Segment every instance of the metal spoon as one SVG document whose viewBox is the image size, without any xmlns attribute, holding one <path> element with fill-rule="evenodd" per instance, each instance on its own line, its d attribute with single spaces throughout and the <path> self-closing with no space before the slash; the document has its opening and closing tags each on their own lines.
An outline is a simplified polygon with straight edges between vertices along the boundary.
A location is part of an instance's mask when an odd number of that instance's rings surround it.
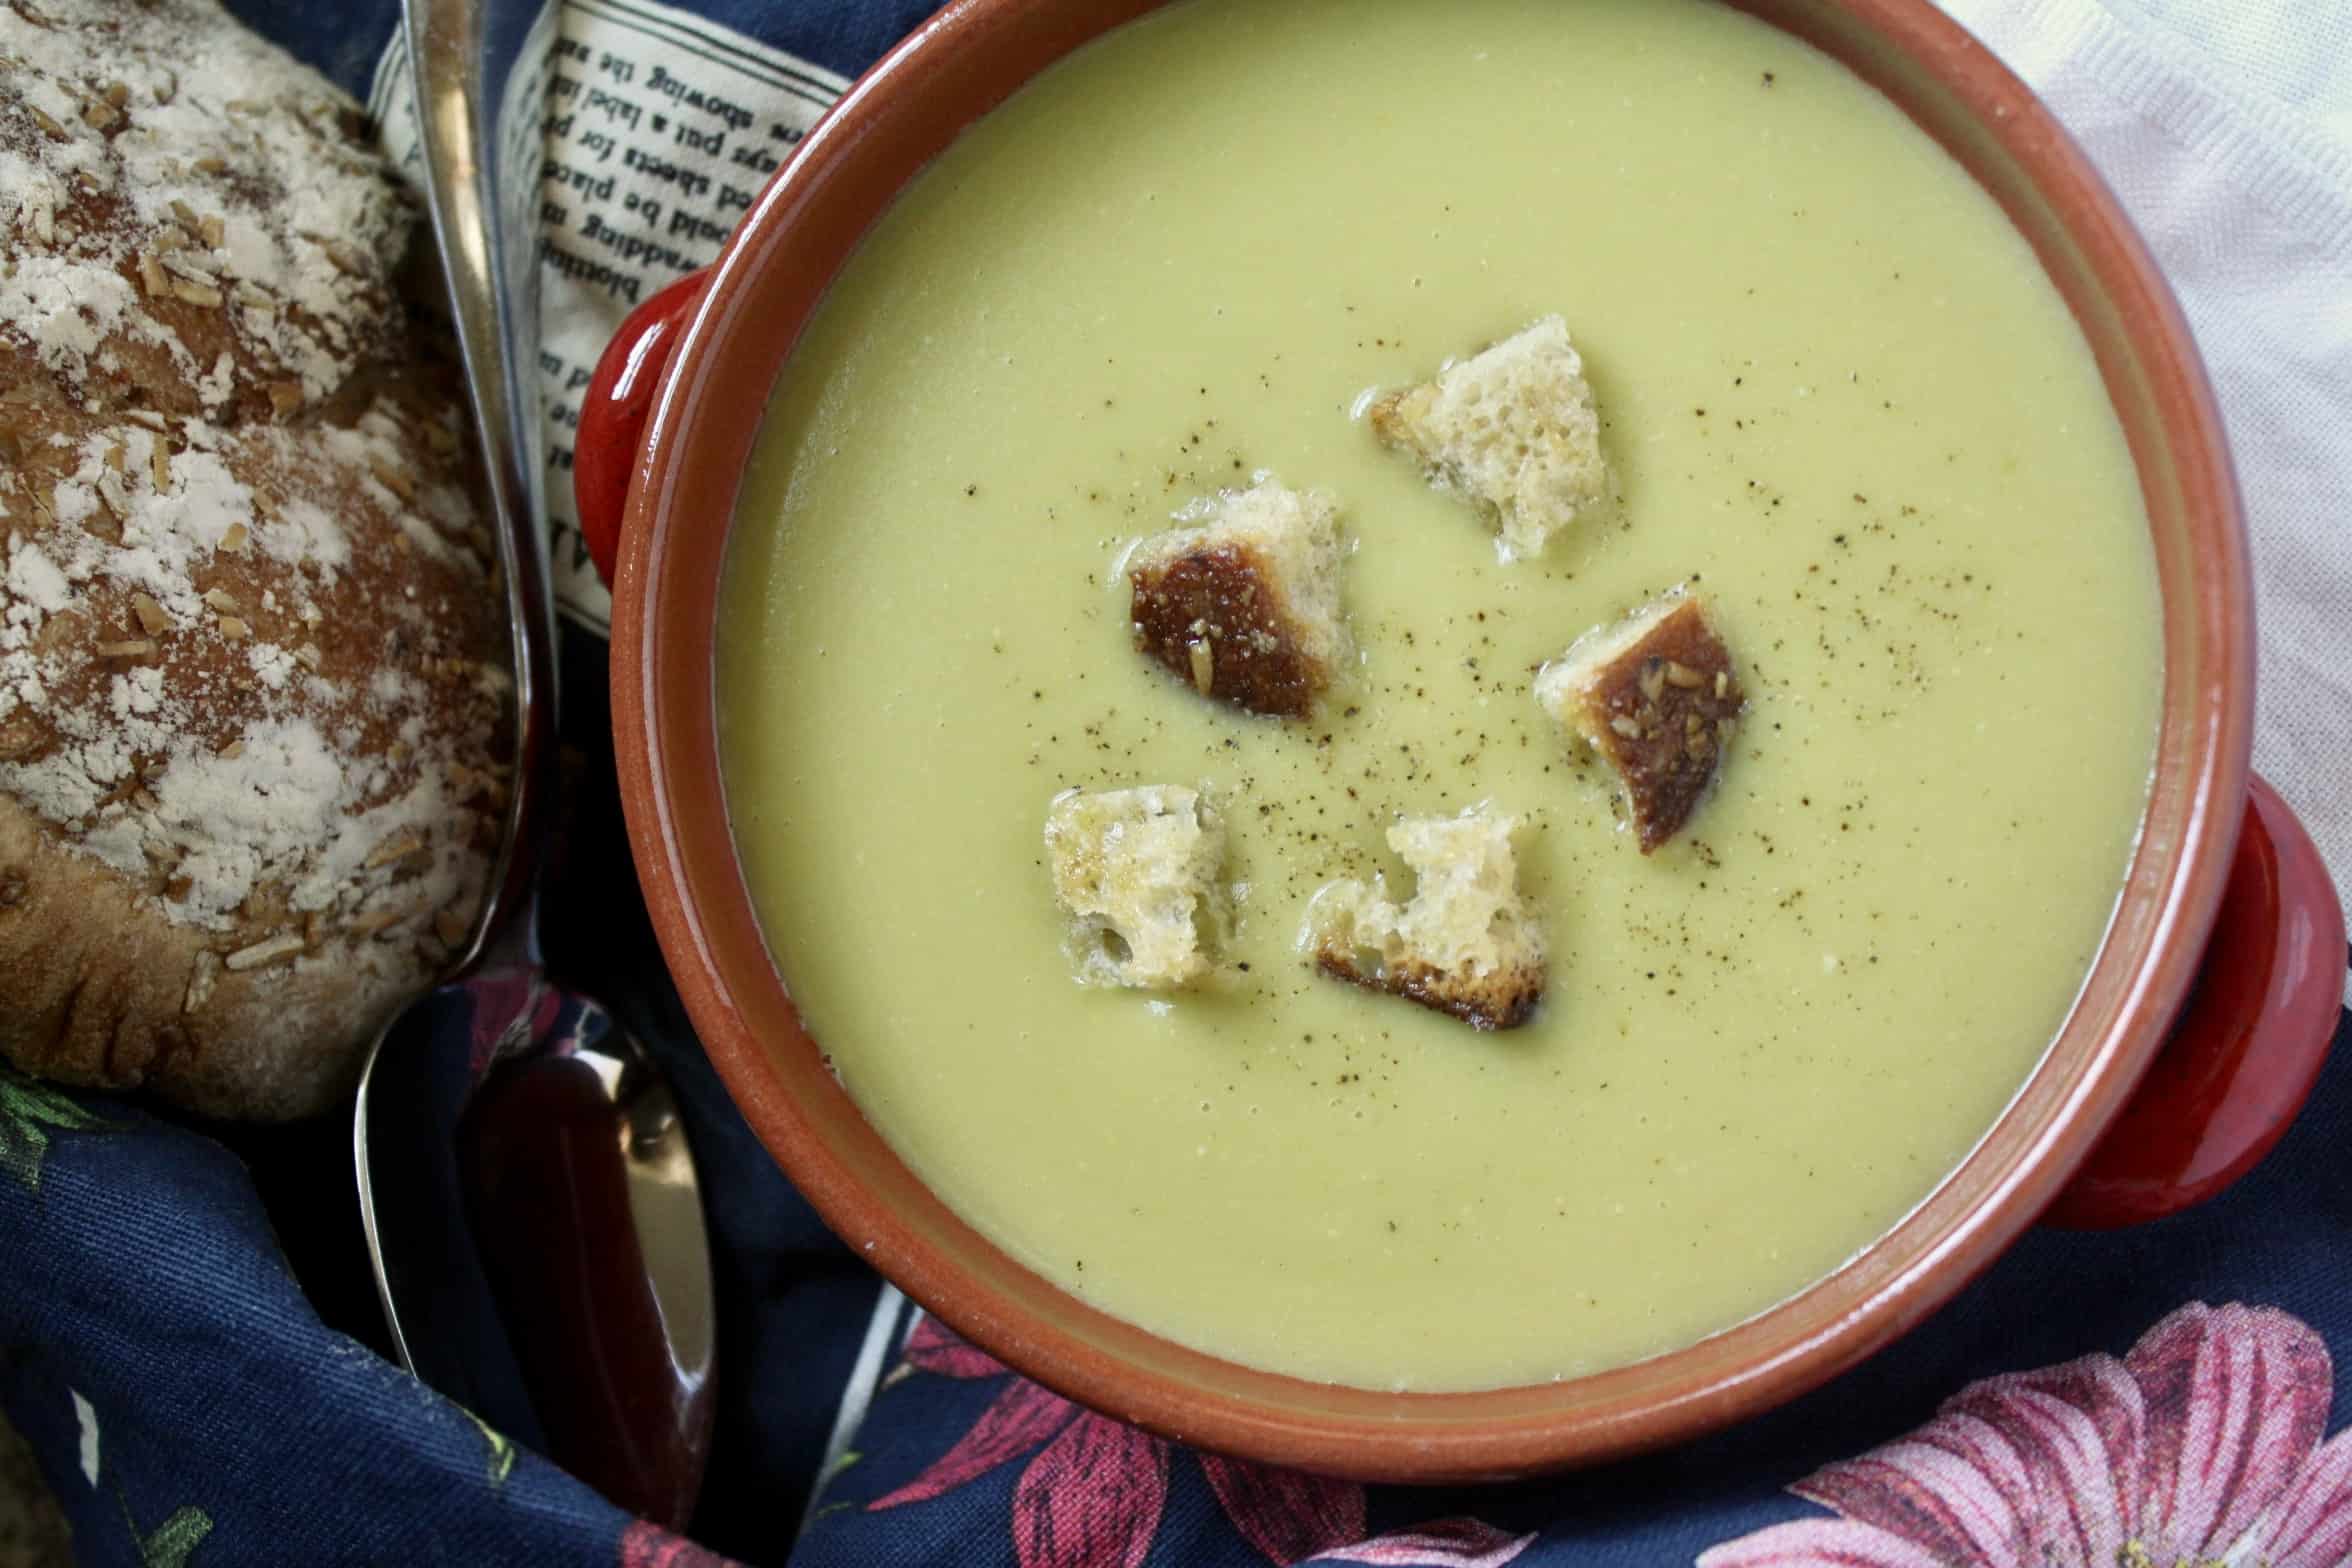
<svg viewBox="0 0 2352 1568">
<path fill-rule="evenodd" d="M 371 1047 L 359 1088 L 353 1143 L 363 1224 L 393 1346 L 404 1366 L 506 1435 L 546 1454 L 627 1509 L 670 1526 L 682 1525 L 699 1488 L 710 1428 L 714 1334 L 708 1242 L 691 1153 L 670 1091 L 641 1047 L 598 1003 L 555 987 L 540 969 L 535 895 L 555 737 L 554 627 L 540 489 L 536 266 L 532 217 L 545 37 L 530 26 L 541 7 L 490 0 L 404 0 L 406 38 L 419 108 L 427 189 L 497 517 L 517 694 L 513 797 L 493 886 L 449 978 L 394 1019 Z"/>
</svg>

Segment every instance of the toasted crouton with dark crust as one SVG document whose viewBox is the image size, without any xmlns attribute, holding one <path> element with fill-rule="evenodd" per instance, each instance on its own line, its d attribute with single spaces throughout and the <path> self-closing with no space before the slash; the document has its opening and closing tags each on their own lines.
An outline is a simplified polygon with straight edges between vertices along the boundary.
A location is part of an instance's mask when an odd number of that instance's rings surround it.
<svg viewBox="0 0 2352 1568">
<path fill-rule="evenodd" d="M 1483 803 L 1455 817 L 1406 819 L 1388 832 L 1387 841 L 1413 871 L 1417 883 L 1411 900 L 1402 906 L 1387 900 L 1384 879 L 1335 881 L 1318 893 L 1310 908 L 1308 942 L 1315 965 L 1327 975 L 1440 1010 L 1481 1030 L 1506 1030 L 1526 1021 L 1544 990 L 1544 942 L 1541 927 L 1519 897 L 1511 838 L 1518 820 Z"/>
<path fill-rule="evenodd" d="M 1222 492 L 1187 509 L 1195 523 L 1143 540 L 1128 556 L 1134 641 L 1139 650 L 1205 695 L 1252 712 L 1291 718 L 1307 716 L 1352 651 L 1339 603 L 1338 578 L 1342 558 L 1332 500 L 1317 492 L 1295 492 L 1263 474 L 1251 490 Z"/>
<path fill-rule="evenodd" d="M 1585 739 L 1620 779 L 1642 854 L 1650 854 L 1684 826 L 1708 790 L 1729 748 L 1745 698 L 1728 649 L 1711 628 L 1699 598 L 1678 590 L 1653 601 L 1622 622 L 1590 633 L 1540 672 L 1533 687 L 1537 701 L 1553 719 Z"/>
<path fill-rule="evenodd" d="M 1488 516 L 1497 529 L 1496 552 L 1503 563 L 1541 554 L 1550 539 L 1607 499 L 1611 477 L 1600 444 L 1600 421 L 1581 359 L 1561 318 L 1554 314 L 1462 361 L 1446 365 L 1432 381 L 1382 397 L 1369 408 L 1369 424 L 1381 442 L 1419 457 L 1434 485 L 1459 495 Z"/>
<path fill-rule="evenodd" d="M 1051 801 L 1044 832 L 1057 899 L 1071 918 L 1065 949 L 1082 984 L 1152 989 L 1175 988 L 1201 977 L 1212 966 L 1208 944 L 1221 920 L 1223 906 L 1217 874 L 1225 852 L 1225 829 L 1217 813 L 1196 791 L 1178 786 L 1145 786 L 1112 791 L 1067 790 Z"/>
</svg>

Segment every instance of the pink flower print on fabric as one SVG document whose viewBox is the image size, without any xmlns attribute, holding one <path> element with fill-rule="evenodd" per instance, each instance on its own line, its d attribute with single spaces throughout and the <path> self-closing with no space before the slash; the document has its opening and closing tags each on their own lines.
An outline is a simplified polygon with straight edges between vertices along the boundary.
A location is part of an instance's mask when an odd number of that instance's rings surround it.
<svg viewBox="0 0 2352 1568">
<path fill-rule="evenodd" d="M 2300 1319 L 2269 1308 L 2192 1303 L 2157 1323 L 2121 1361 L 2100 1353 L 2046 1369 L 1985 1379 L 1960 1390 L 1923 1428 L 1854 1459 L 1827 1466 L 1791 1488 L 1837 1515 L 1769 1527 L 1701 1554 L 1699 1568 L 2312 1568 L 2352 1564 L 2352 1431 L 2323 1442 L 2332 1396 L 2332 1363 L 2325 1343 Z"/>
<path fill-rule="evenodd" d="M 1088 1411 L 1022 1378 L 927 1316 L 912 1331 L 892 1382 L 917 1372 L 966 1380 L 1007 1376 L 1008 1383 L 974 1425 L 916 1479 L 865 1506 L 873 1512 L 933 1499 L 1017 1459 L 1032 1455 L 1015 1486 L 1010 1527 L 1020 1568 L 1134 1568 L 1146 1557 L 1159 1530 L 1176 1449 L 1165 1441 Z M 1499 1568 L 1524 1551 L 1533 1537 L 1511 1537 L 1473 1520 L 1446 1520 L 1366 1541 L 1364 1489 L 1359 1485 L 1206 1454 L 1198 1459 L 1205 1479 L 1236 1532 L 1270 1563 L 1333 1562 L 1420 1568 Z"/>
</svg>

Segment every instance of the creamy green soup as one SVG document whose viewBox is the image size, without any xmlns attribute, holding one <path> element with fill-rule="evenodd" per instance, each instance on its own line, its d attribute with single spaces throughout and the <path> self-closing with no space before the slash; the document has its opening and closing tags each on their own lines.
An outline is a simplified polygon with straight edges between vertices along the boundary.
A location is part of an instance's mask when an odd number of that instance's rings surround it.
<svg viewBox="0 0 2352 1568">
<path fill-rule="evenodd" d="M 2157 585 L 2138 484 L 2083 339 L 2027 247 L 1961 170 L 1889 104 L 1820 54 L 1728 9 L 1653 0 L 1187 0 L 1070 57 L 965 136 L 896 204 L 840 278 L 782 378 L 736 521 L 719 627 L 721 760 L 741 856 L 781 972 L 856 1103 L 946 1202 L 1026 1264 L 1104 1309 L 1205 1351 L 1310 1378 L 1383 1388 L 1466 1389 L 1571 1376 L 1685 1344 L 1760 1311 L 1834 1269 L 1915 1206 L 1983 1134 L 2052 1038 L 2102 937 L 2143 809 L 2162 673 Z M 1337 496 L 1354 546 L 1344 596 L 1364 658 L 1348 692 L 1317 722 L 1284 724 L 1214 706 L 1131 651 L 1119 551 L 1187 501 L 1265 469 Z M 1499 1036 L 1314 975 L 1296 948 L 1306 900 L 1327 879 L 1386 867 L 1389 824 L 1490 799 L 1522 816 L 1521 883 L 1549 930 L 1549 995 L 1526 1027 Z M 1622 501 L 1530 562 L 1499 566 L 1485 524 L 1374 442 L 1351 408 L 1557 310 L 1585 352 Z M 1616 822 L 1611 791 L 1530 700 L 1532 670 L 1590 627 L 1692 579 L 1740 662 L 1752 704 L 1717 791 L 1682 837 L 1645 859 Z M 1057 790 L 1143 783 L 1203 788 L 1230 821 L 1239 924 L 1215 982 L 1170 996 L 1078 987 L 1065 962 L 1039 831 Z"/>
</svg>

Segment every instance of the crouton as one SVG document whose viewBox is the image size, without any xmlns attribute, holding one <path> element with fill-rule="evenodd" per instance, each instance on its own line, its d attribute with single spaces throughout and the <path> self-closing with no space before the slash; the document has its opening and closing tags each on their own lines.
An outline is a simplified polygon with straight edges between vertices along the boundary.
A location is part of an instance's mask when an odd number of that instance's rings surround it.
<svg viewBox="0 0 2352 1568">
<path fill-rule="evenodd" d="M 1294 492 L 1263 473 L 1252 488 L 1203 498 L 1178 515 L 1190 525 L 1144 539 L 1127 556 L 1135 647 L 1203 694 L 1252 712 L 1283 717 L 1305 717 L 1353 652 L 1338 595 L 1341 552 L 1332 499 L 1318 492 Z"/>
<path fill-rule="evenodd" d="M 1401 906 L 1387 899 L 1384 879 L 1334 881 L 1319 892 L 1311 904 L 1307 939 L 1315 965 L 1328 975 L 1442 1011 L 1481 1030 L 1503 1030 L 1523 1023 L 1541 999 L 1544 986 L 1544 941 L 1541 926 L 1519 897 L 1511 838 L 1519 820 L 1483 803 L 1456 816 L 1406 819 L 1389 830 L 1386 840 L 1414 872 L 1416 884 L 1411 900 Z"/>
<path fill-rule="evenodd" d="M 1607 498 L 1611 478 L 1600 445 L 1598 417 L 1582 361 L 1560 316 L 1547 317 L 1469 359 L 1449 364 L 1430 382 L 1388 395 L 1371 405 L 1368 421 L 1380 441 L 1419 457 L 1434 484 L 1470 500 L 1497 526 L 1497 557 L 1505 563 L 1541 554 L 1550 538 Z"/>
<path fill-rule="evenodd" d="M 1066 790 L 1052 800 L 1044 829 L 1056 896 L 1071 918 L 1065 948 L 1081 984 L 1163 989 L 1181 986 L 1207 973 L 1224 906 L 1217 878 L 1225 850 L 1225 829 L 1217 813 L 1196 791 L 1178 786 L 1147 786 L 1110 791 Z"/>
<path fill-rule="evenodd" d="M 1548 715 L 1588 743 L 1620 780 L 1642 854 L 1650 854 L 1683 827 L 1705 795 L 1730 744 L 1745 699 L 1728 650 L 1709 624 L 1698 597 L 1678 590 L 1658 598 L 1615 625 L 1595 629 L 1541 669 L 1534 684 L 1535 698 Z"/>
</svg>

